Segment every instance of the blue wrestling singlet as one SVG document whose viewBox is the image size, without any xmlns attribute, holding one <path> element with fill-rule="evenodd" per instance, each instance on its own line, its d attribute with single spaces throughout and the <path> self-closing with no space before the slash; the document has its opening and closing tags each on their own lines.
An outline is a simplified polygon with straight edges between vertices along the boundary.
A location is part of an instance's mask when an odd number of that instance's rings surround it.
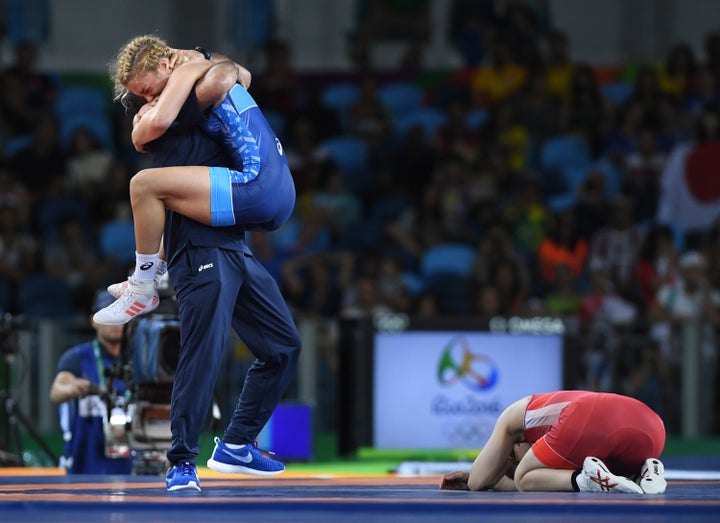
<svg viewBox="0 0 720 523">
<path fill-rule="evenodd" d="M 295 205 L 295 188 L 283 147 L 252 97 L 242 86 L 238 85 L 231 90 L 223 102 L 212 111 L 205 127 L 209 136 L 225 144 L 235 170 L 222 167 L 210 167 L 211 185 L 211 209 L 213 226 L 244 224 L 248 229 L 275 230 L 288 219 Z"/>
</svg>

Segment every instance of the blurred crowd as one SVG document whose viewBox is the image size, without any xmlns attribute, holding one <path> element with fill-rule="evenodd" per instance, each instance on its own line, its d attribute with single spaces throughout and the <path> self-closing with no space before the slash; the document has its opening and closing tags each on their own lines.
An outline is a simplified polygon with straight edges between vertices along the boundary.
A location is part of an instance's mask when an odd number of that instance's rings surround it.
<svg viewBox="0 0 720 523">
<path fill-rule="evenodd" d="M 282 141 L 296 181 L 298 202 L 290 222 L 276 233 L 249 235 L 254 252 L 278 280 L 297 316 L 329 323 L 337 318 L 394 311 L 421 316 L 557 316 L 565 319 L 578 356 L 576 386 L 640 396 L 665 417 L 671 431 L 679 425 L 678 393 L 683 324 L 699 324 L 708 409 L 715 409 L 716 333 L 720 310 L 720 187 L 714 166 L 720 158 L 720 31 L 706 35 L 702 54 L 680 41 L 654 63 L 602 67 L 575 61 L 567 35 L 548 26 L 543 12 L 512 1 L 502 14 L 486 8 L 488 2 L 454 1 L 448 33 L 464 63 L 457 70 L 429 71 L 423 65 L 422 49 L 428 38 L 426 1 L 377 4 L 412 5 L 405 11 L 372 11 L 373 1 L 346 42 L 353 71 L 304 72 L 292 68 L 292 42 L 268 40 L 250 89 Z M 65 127 L 56 108 L 68 83 L 58 75 L 37 70 L 33 44 L 16 45 L 15 61 L 3 68 L 0 78 L 0 134 L 4 147 L 0 170 L 0 308 L 11 313 L 61 316 L 83 310 L 95 289 L 125 278 L 134 254 L 122 241 L 132 226 L 128 197 L 128 179 L 147 162 L 129 143 L 129 121 L 107 92 L 107 116 L 113 134 L 110 142 L 82 125 Z M 376 70 L 372 60 L 374 45 L 389 40 L 407 45 L 396 70 Z M 388 95 L 390 86 L 407 88 L 399 100 Z M 706 431 L 720 431 L 713 414 Z"/>
</svg>

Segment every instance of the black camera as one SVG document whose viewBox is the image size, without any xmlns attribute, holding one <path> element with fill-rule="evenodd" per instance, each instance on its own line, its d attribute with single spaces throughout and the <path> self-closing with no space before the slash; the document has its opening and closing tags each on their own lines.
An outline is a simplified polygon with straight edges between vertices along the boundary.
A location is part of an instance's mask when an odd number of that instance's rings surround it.
<svg viewBox="0 0 720 523">
<path fill-rule="evenodd" d="M 105 369 L 107 385 L 105 390 L 99 392 L 106 402 L 108 415 L 105 424 L 106 456 L 119 458 L 133 456 L 133 474 L 163 474 L 169 466 L 165 454 L 171 445 L 172 437 L 170 426 L 170 406 L 173 383 L 179 355 L 180 343 L 179 321 L 175 314 L 160 314 L 154 313 L 134 320 L 125 326 L 120 362 L 114 367 Z M 115 380 L 122 380 L 125 385 L 125 392 L 121 393 L 115 386 Z"/>
</svg>

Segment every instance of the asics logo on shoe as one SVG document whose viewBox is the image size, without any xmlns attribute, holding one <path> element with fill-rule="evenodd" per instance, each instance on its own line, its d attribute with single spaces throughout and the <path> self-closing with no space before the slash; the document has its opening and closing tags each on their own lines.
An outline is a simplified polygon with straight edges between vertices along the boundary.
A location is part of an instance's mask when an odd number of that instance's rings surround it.
<svg viewBox="0 0 720 523">
<path fill-rule="evenodd" d="M 246 464 L 250 463 L 253 459 L 252 455 L 250 451 L 248 451 L 246 455 L 242 455 L 236 454 L 226 449 L 222 449 L 225 454 Z"/>
<path fill-rule="evenodd" d="M 143 264 L 138 268 L 143 271 L 151 269 L 154 265 L 154 263 L 152 262 L 148 262 Z"/>
<path fill-rule="evenodd" d="M 213 268 L 213 263 L 209 263 L 209 264 L 200 265 L 198 269 L 198 272 L 212 268 Z"/>
<path fill-rule="evenodd" d="M 601 489 L 609 491 L 616 487 L 618 483 L 610 483 L 610 478 L 607 476 L 603 477 L 598 469 L 596 477 L 592 476 L 589 476 L 590 480 L 594 482 L 599 485 Z"/>
</svg>

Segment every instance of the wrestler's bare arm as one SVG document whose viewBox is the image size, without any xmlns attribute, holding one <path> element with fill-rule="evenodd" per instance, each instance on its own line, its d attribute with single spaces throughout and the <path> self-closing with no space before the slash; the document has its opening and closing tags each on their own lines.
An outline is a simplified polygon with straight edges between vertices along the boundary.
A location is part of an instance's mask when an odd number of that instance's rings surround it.
<svg viewBox="0 0 720 523">
<path fill-rule="evenodd" d="M 212 52 L 209 61 L 214 65 L 226 62 L 232 63 L 236 70 L 237 74 L 237 78 L 236 83 L 240 83 L 245 89 L 249 89 L 252 79 L 251 72 L 241 65 L 218 53 Z M 185 63 L 201 61 L 207 61 L 204 55 L 197 51 L 185 50 L 176 50 L 175 61 L 171 62 L 180 64 Z"/>
<path fill-rule="evenodd" d="M 131 136 L 132 142 L 138 151 L 143 150 L 145 144 L 161 136 L 168 129 L 170 125 L 177 117 L 182 107 L 198 79 L 213 65 L 208 61 L 189 63 L 175 67 L 155 105 L 147 112 L 139 123 L 133 129 Z"/>
<path fill-rule="evenodd" d="M 510 405 L 499 417 L 488 441 L 472 465 L 468 480 L 468 486 L 470 490 L 486 490 L 492 488 L 509 488 L 504 478 L 508 465 L 508 458 L 513 450 L 514 444 L 523 440 L 524 436 L 524 416 L 530 397 L 526 397 Z"/>
<path fill-rule="evenodd" d="M 203 110 L 213 106 L 217 106 L 224 100 L 227 95 L 228 91 L 238 83 L 238 71 L 234 62 L 226 61 L 215 65 L 196 83 L 195 92 L 200 105 Z"/>
</svg>

